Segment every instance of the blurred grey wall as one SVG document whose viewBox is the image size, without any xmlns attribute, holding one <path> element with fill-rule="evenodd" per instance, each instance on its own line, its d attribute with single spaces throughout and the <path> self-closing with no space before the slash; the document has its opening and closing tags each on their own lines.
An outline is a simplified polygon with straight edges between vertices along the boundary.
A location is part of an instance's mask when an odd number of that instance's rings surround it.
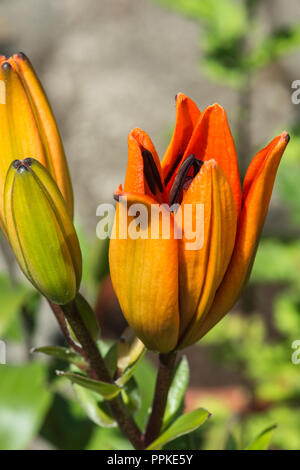
<svg viewBox="0 0 300 470">
<path fill-rule="evenodd" d="M 55 112 L 64 141 L 74 185 L 77 215 L 93 234 L 97 223 L 95 214 L 96 206 L 103 201 L 111 201 L 113 192 L 124 179 L 127 156 L 127 135 L 132 127 L 140 127 L 147 131 L 162 155 L 167 143 L 167 136 L 174 119 L 174 96 L 179 91 L 186 92 L 202 107 L 217 101 L 226 107 L 230 120 L 234 122 L 236 109 L 235 96 L 228 88 L 213 83 L 201 73 L 199 65 L 199 33 L 197 25 L 147 0 L 2 0 L 0 4 L 0 52 L 8 54 L 22 50 L 30 57 L 46 89 Z M 289 87 L 282 84 L 275 69 L 270 69 L 257 79 L 253 99 L 255 119 L 249 124 L 257 145 L 265 144 L 283 126 L 287 126 L 292 110 Z M 272 0 L 272 7 L 278 23 L 300 18 L 300 0 L 279 1 Z M 300 79 L 299 55 L 286 60 L 284 66 L 294 79 Z M 262 0 L 261 15 L 266 29 L 270 27 L 270 15 Z"/>
</svg>

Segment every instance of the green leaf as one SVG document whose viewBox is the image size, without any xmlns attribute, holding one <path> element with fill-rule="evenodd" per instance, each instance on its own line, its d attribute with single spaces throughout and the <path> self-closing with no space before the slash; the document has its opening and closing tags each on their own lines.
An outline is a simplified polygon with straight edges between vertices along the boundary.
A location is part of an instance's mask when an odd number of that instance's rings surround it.
<svg viewBox="0 0 300 470">
<path fill-rule="evenodd" d="M 145 430 L 146 422 L 147 424 L 149 414 L 151 410 L 151 404 L 152 404 L 155 387 L 156 379 L 156 370 L 153 364 L 145 357 L 141 360 L 141 365 L 134 372 L 134 377 L 138 384 L 141 395 L 141 407 L 137 414 L 135 418 L 137 425 L 143 430 Z"/>
<path fill-rule="evenodd" d="M 238 450 L 238 444 L 236 439 L 233 433 L 229 432 L 229 433 L 227 436 L 225 443 L 225 450 Z"/>
<path fill-rule="evenodd" d="M 182 408 L 185 394 L 188 385 L 189 379 L 189 367 L 188 362 L 185 356 L 183 356 L 178 363 L 175 370 L 174 375 L 168 394 L 168 398 L 164 416 L 163 421 L 163 429 L 166 429 Z"/>
<path fill-rule="evenodd" d="M 51 394 L 47 388 L 46 381 L 47 370 L 44 364 L 37 363 L 15 366 L 7 365 L 0 365 L 0 372 L 0 450 L 18 450 L 27 448 L 39 430 L 51 401 Z"/>
<path fill-rule="evenodd" d="M 133 450 L 132 446 L 128 440 L 121 432 L 118 427 L 111 428 L 95 427 L 94 432 L 88 445 L 84 450 L 118 450 L 116 451 L 125 450 Z"/>
<path fill-rule="evenodd" d="M 124 402 L 129 411 L 133 416 L 137 413 L 141 406 L 141 396 L 138 384 L 134 377 L 131 377 L 131 378 L 125 385 L 121 392 L 123 399 Z"/>
<path fill-rule="evenodd" d="M 5 276 L 1 274 L 0 279 L 0 337 L 3 338 L 7 330 L 19 312 L 26 298 L 32 291 L 26 286 L 22 284 L 12 285 L 9 279 Z"/>
<path fill-rule="evenodd" d="M 118 352 L 118 347 L 117 343 L 113 343 L 104 356 L 104 361 L 109 372 L 112 377 L 113 377 L 115 373 L 117 368 Z"/>
<path fill-rule="evenodd" d="M 274 432 L 278 425 L 274 425 L 269 427 L 259 434 L 254 440 L 245 450 L 267 450 L 269 446 Z"/>
<path fill-rule="evenodd" d="M 109 400 L 113 398 L 119 394 L 121 390 L 117 385 L 104 382 L 92 379 L 80 374 L 78 374 L 71 372 L 67 372 L 57 371 L 57 375 L 65 377 L 73 383 L 94 391 L 107 400 Z"/>
<path fill-rule="evenodd" d="M 43 422 L 39 435 L 56 449 L 61 450 L 80 450 L 85 448 L 90 440 L 95 428 L 94 423 L 88 419 L 85 412 L 74 394 L 74 398 L 68 394 L 65 395 L 58 392 L 54 393 L 52 403 Z"/>
<path fill-rule="evenodd" d="M 43 347 L 33 348 L 32 351 L 34 353 L 42 353 L 49 356 L 74 364 L 82 368 L 83 367 L 85 368 L 87 365 L 83 358 L 81 356 L 70 349 L 58 346 L 45 346 Z"/>
<path fill-rule="evenodd" d="M 282 57 L 298 47 L 300 43 L 300 25 L 292 25 L 290 26 L 284 26 L 277 29 L 272 32 L 269 37 L 263 39 L 259 45 L 258 44 L 249 58 L 249 62 L 253 68 L 257 68 L 266 66 Z"/>
<path fill-rule="evenodd" d="M 277 239 L 265 239 L 261 241 L 258 249 L 252 272 L 250 281 L 253 282 L 284 282 L 284 283 L 297 281 L 299 279 L 300 247 L 298 242 L 284 243 Z"/>
<path fill-rule="evenodd" d="M 92 391 L 79 385 L 74 384 L 73 386 L 77 397 L 82 407 L 85 411 L 87 415 L 93 422 L 99 426 L 106 427 L 113 427 L 117 424 L 110 413 L 109 407 L 102 397 L 100 397 L 98 393 Z"/>
<path fill-rule="evenodd" d="M 188 413 L 181 416 L 164 432 L 154 441 L 147 447 L 147 450 L 160 450 L 164 445 L 178 437 L 189 433 L 193 431 L 203 424 L 211 415 L 206 409 L 200 408 Z"/>
</svg>

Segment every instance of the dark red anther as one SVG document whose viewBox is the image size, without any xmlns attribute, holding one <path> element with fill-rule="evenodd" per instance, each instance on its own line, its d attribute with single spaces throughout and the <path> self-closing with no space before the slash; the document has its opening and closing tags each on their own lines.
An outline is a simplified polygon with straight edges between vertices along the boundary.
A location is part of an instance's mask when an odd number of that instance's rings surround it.
<svg viewBox="0 0 300 470">
<path fill-rule="evenodd" d="M 203 163 L 202 161 L 197 159 L 194 155 L 189 155 L 191 156 L 187 157 L 181 165 L 176 176 L 170 192 L 170 198 L 169 202 L 170 206 L 176 203 L 179 199 L 182 189 L 187 189 L 193 179 L 199 171 Z M 192 167 L 194 171 L 193 176 L 187 175 Z"/>
<path fill-rule="evenodd" d="M 160 175 L 156 165 L 153 157 L 150 151 L 146 149 L 142 149 L 142 154 L 144 166 L 144 175 L 149 188 L 153 195 L 156 195 L 158 191 L 162 193 L 164 189 L 162 184 Z"/>
</svg>

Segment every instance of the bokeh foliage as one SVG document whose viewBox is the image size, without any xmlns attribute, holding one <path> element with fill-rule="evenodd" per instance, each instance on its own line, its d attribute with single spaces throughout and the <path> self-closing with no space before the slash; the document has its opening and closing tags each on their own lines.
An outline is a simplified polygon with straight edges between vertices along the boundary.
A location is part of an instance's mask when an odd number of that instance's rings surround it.
<svg viewBox="0 0 300 470">
<path fill-rule="evenodd" d="M 282 449 L 300 449 L 300 367 L 291 362 L 293 340 L 300 339 L 300 193 L 299 177 L 300 157 L 300 120 L 295 112 L 295 121 L 287 124 L 290 128 L 292 138 L 279 173 L 277 195 L 287 229 L 264 236 L 259 248 L 249 287 L 243 299 L 233 314 L 227 316 L 198 346 L 201 355 L 201 348 L 209 350 L 216 365 L 239 374 L 249 404 L 242 412 L 233 412 L 230 406 L 215 396 L 202 397 L 197 405 L 209 409 L 214 415 L 204 427 L 164 445 L 170 449 L 227 449 L 266 448 L 272 438 L 272 447 Z M 75 394 L 77 385 L 73 386 L 65 377 L 56 377 L 55 370 L 65 370 L 66 363 L 58 357 L 45 361 L 39 355 L 31 356 L 16 365 L 0 366 L 0 449 L 12 449 L 29 448 L 34 445 L 60 449 L 131 449 L 130 445 L 115 426 L 98 396 L 84 388 L 88 410 L 80 406 Z M 153 0 L 158 4 L 184 16 L 199 25 L 199 72 L 218 83 L 226 84 L 239 94 L 247 91 L 249 77 L 295 50 L 300 45 L 300 27 L 297 23 L 274 28 L 267 33 L 256 11 L 264 0 Z M 37 325 L 37 318 L 41 305 L 26 282 L 13 283 L 3 271 L 0 277 L 0 336 L 18 348 L 28 349 L 32 344 Z M 87 238 L 83 230 L 79 230 L 84 261 L 83 272 L 83 289 L 93 303 L 97 298 L 99 285 L 108 273 L 107 242 L 95 243 Z M 144 358 L 136 369 L 126 392 L 139 427 L 145 426 L 154 389 L 155 370 L 148 358 Z M 172 389 L 173 399 L 165 417 L 166 427 L 180 416 L 184 407 L 183 396 L 188 383 L 189 375 L 187 363 L 183 359 L 178 372 L 178 386 Z M 259 291 L 265 295 L 270 313 L 268 317 L 263 306 L 255 300 Z M 110 346 L 108 342 L 100 346 L 108 353 Z"/>
</svg>

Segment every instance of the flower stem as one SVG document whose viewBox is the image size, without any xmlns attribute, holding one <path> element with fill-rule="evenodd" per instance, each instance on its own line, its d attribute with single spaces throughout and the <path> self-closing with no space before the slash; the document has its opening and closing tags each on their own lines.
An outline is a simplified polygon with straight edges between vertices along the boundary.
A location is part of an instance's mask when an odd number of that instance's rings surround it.
<svg viewBox="0 0 300 470">
<path fill-rule="evenodd" d="M 159 368 L 157 376 L 156 385 L 151 414 L 147 426 L 144 438 L 145 446 L 146 447 L 158 437 L 161 430 L 165 409 L 166 407 L 169 389 L 172 381 L 176 358 L 176 352 L 171 352 L 171 353 L 159 355 Z"/>
<path fill-rule="evenodd" d="M 48 300 L 49 305 L 52 310 L 61 329 L 61 330 L 67 341 L 73 350 L 83 357 L 83 358 L 87 360 L 87 357 L 84 351 L 80 345 L 74 341 L 69 330 L 65 317 L 64 313 L 60 305 L 55 304 Z"/>
<path fill-rule="evenodd" d="M 110 375 L 98 348 L 85 324 L 82 319 L 75 302 L 74 301 L 69 304 L 62 306 L 55 306 L 61 309 L 82 347 L 82 349 L 89 363 L 91 376 L 105 382 L 113 383 L 113 380 Z M 107 402 L 116 421 L 118 422 L 120 430 L 124 433 L 132 444 L 137 449 L 142 449 L 143 445 L 140 431 L 125 405 L 120 395 Z"/>
<path fill-rule="evenodd" d="M 87 357 L 92 370 L 96 373 L 98 379 L 106 382 L 110 382 L 112 381 L 99 350 L 96 344 L 92 338 L 85 324 L 82 319 L 75 302 L 74 301 L 69 304 L 61 306 L 64 314 L 67 320 L 75 334 L 77 339 L 81 345 L 83 350 Z"/>
</svg>

